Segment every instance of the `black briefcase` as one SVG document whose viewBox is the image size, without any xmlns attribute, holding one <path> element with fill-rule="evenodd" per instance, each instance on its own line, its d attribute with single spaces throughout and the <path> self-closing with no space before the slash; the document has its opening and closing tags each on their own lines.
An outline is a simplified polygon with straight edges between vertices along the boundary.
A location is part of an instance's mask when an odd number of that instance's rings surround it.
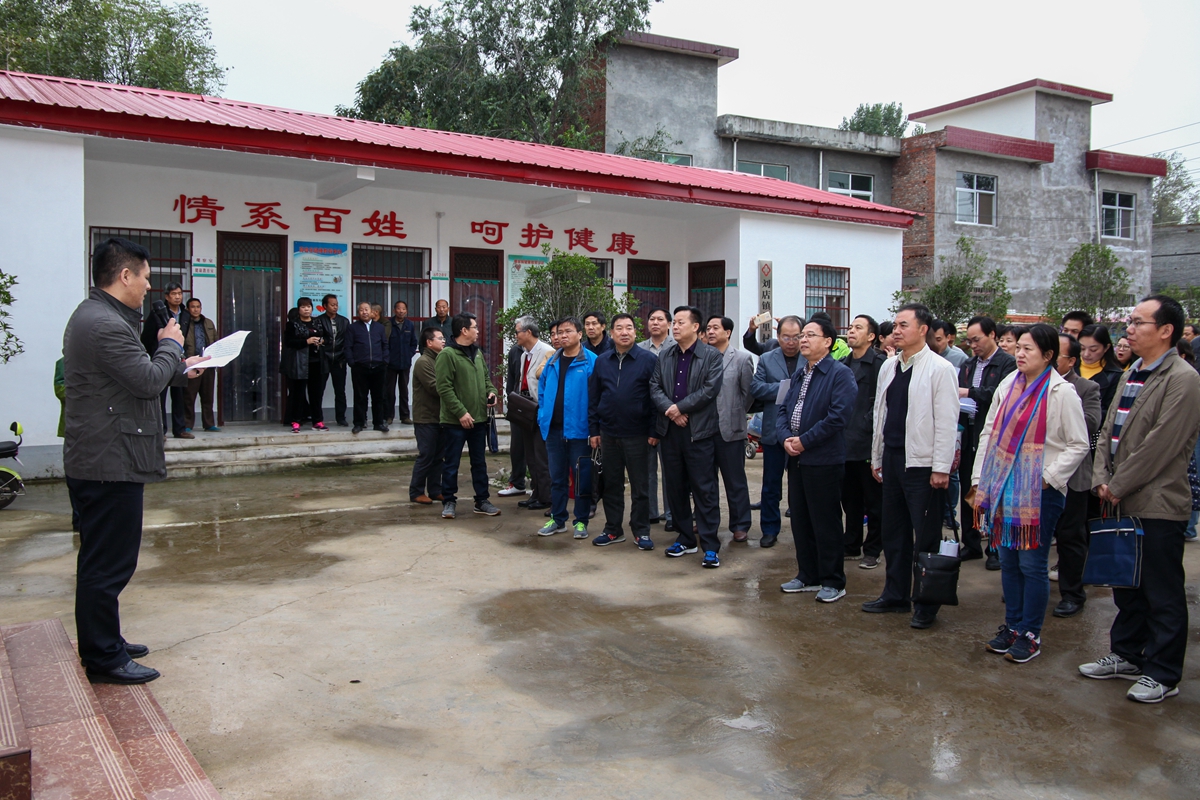
<svg viewBox="0 0 1200 800">
<path fill-rule="evenodd" d="M 915 554 L 913 566 L 912 600 L 914 604 L 958 606 L 957 587 L 961 562 L 960 557 L 943 555 L 935 552 L 919 552 Z M 930 492 L 930 504 L 924 524 L 928 527 L 936 526 L 940 529 L 946 493 L 944 489 Z M 955 540 L 961 545 L 956 531 Z"/>
<path fill-rule="evenodd" d="M 534 399 L 516 392 L 512 392 L 507 395 L 506 417 L 511 423 L 516 424 L 527 430 L 533 430 L 537 428 L 538 402 Z"/>
</svg>

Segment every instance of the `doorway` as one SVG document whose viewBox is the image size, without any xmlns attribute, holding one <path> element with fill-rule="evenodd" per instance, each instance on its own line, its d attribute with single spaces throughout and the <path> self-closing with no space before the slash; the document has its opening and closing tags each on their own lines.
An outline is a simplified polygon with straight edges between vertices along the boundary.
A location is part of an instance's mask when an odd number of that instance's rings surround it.
<svg viewBox="0 0 1200 800">
<path fill-rule="evenodd" d="M 503 308 L 503 274 L 502 269 L 503 251 L 482 249 L 450 248 L 450 282 L 451 286 L 450 311 L 451 316 L 461 312 L 473 313 L 476 317 L 479 330 L 478 346 L 483 354 L 493 382 L 497 381 L 500 374 L 503 351 L 496 317 Z"/>
<path fill-rule="evenodd" d="M 689 303 L 701 311 L 702 325 L 712 316 L 725 316 L 725 261 L 694 262 L 689 264 Z"/>
<path fill-rule="evenodd" d="M 644 326 L 651 308 L 658 306 L 667 309 L 668 318 L 672 317 L 669 302 L 669 278 L 670 266 L 669 262 L 637 259 L 629 259 L 628 264 L 628 290 L 638 301 L 637 314 Z"/>
<path fill-rule="evenodd" d="M 220 335 L 224 337 L 240 330 L 250 331 L 239 357 L 221 369 L 218 412 L 221 422 L 279 421 L 283 418 L 284 406 L 283 382 L 279 373 L 282 325 L 286 312 L 287 236 L 218 232 L 217 242 L 218 272 L 218 295 L 220 303 Z"/>
</svg>

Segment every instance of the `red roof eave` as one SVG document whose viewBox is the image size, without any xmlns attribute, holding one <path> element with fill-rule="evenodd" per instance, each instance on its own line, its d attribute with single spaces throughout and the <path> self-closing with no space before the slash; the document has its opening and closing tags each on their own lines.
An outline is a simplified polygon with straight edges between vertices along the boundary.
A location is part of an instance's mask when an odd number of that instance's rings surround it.
<svg viewBox="0 0 1200 800">
<path fill-rule="evenodd" d="M 1117 173 L 1155 177 L 1166 177 L 1168 164 L 1166 160 L 1157 158 L 1116 153 L 1102 150 L 1094 150 L 1086 152 L 1085 157 L 1086 169 Z"/>
<path fill-rule="evenodd" d="M 1054 161 L 1055 147 L 1052 143 L 1007 136 L 953 126 L 945 126 L 945 147 L 984 153 L 1000 157 L 1038 163 L 1050 163 Z"/>
<path fill-rule="evenodd" d="M 932 108 L 915 112 L 909 115 L 910 120 L 916 121 L 947 112 L 996 99 L 1008 95 L 1031 89 L 1044 89 L 1050 92 L 1075 96 L 1090 101 L 1093 105 L 1111 102 L 1113 98 L 1112 94 L 1041 79 L 1034 79 Z"/>
</svg>

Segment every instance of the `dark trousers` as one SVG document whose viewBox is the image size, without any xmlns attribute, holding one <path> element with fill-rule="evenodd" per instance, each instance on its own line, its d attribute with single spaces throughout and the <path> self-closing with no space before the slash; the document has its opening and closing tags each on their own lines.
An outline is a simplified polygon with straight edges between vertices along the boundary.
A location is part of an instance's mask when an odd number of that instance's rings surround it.
<svg viewBox="0 0 1200 800">
<path fill-rule="evenodd" d="M 631 500 L 630 529 L 635 538 L 649 535 L 649 465 L 650 449 L 646 436 L 618 437 L 601 434 L 601 446 L 605 479 L 603 499 L 605 518 L 604 532 L 616 536 L 621 534 L 624 511 L 624 477 L 628 474 Z"/>
<path fill-rule="evenodd" d="M 322 406 L 324 386 L 324 380 L 318 363 L 310 362 L 309 376 L 304 379 L 288 379 L 288 423 L 302 423 L 306 417 L 311 417 L 312 424 L 323 422 L 323 410 Z"/>
<path fill-rule="evenodd" d="M 176 436 L 184 432 L 186 427 L 184 414 L 186 398 L 186 388 L 182 386 L 167 386 L 160 395 L 160 405 L 162 414 L 164 435 L 168 430 L 166 405 L 168 393 L 171 399 L 170 432 Z"/>
<path fill-rule="evenodd" d="M 798 567 L 797 577 L 805 584 L 844 589 L 846 582 L 844 570 L 844 532 L 842 523 L 841 496 L 845 465 L 801 465 L 795 457 L 788 459 L 788 497 L 792 515 L 790 521 L 795 544 Z"/>
<path fill-rule="evenodd" d="M 886 565 L 886 580 L 881 598 L 887 602 L 909 604 L 911 597 L 912 572 L 914 561 L 914 542 L 918 552 L 939 552 L 946 490 L 934 490 L 930 484 L 932 470 L 928 467 L 906 468 L 903 448 L 885 448 L 882 461 L 882 539 Z M 913 610 L 926 614 L 936 614 L 940 606 L 917 606 Z"/>
<path fill-rule="evenodd" d="M 745 470 L 745 438 L 728 443 L 718 435 L 713 438 L 716 462 L 715 467 L 720 474 L 725 491 L 729 512 L 729 530 L 733 532 L 750 530 L 751 522 L 750 501 L 748 491 L 748 483 Z"/>
<path fill-rule="evenodd" d="M 781 515 L 779 507 L 782 496 L 783 475 L 786 470 L 787 455 L 782 444 L 763 444 L 763 479 L 760 497 L 760 527 L 764 537 L 777 537 L 781 529 Z"/>
<path fill-rule="evenodd" d="M 210 369 L 204 371 L 200 377 L 189 379 L 186 389 L 186 404 L 184 408 L 184 420 L 185 428 L 193 428 L 195 420 L 195 403 L 198 395 L 201 403 L 203 428 L 208 429 L 216 426 L 214 412 L 214 393 L 216 378 L 216 370 Z"/>
<path fill-rule="evenodd" d="M 386 410 L 385 419 L 390 420 L 398 418 L 402 420 L 411 418 L 408 389 L 409 383 L 410 369 L 398 370 L 389 365 L 386 369 L 384 401 L 384 406 Z M 392 416 L 396 411 L 398 403 L 398 417 Z"/>
<path fill-rule="evenodd" d="M 532 490 L 531 501 L 549 505 L 552 501 L 552 481 L 549 465 L 549 458 L 545 440 L 541 437 L 540 430 L 535 428 L 523 431 L 525 447 L 525 454 L 532 477 Z"/>
<path fill-rule="evenodd" d="M 344 423 L 346 419 L 347 402 L 346 391 L 347 364 L 343 359 L 331 363 L 326 361 L 326 365 L 329 370 L 327 377 L 331 377 L 335 398 L 335 420 L 339 423 Z M 325 389 L 322 386 L 322 397 Z"/>
<path fill-rule="evenodd" d="M 75 611 L 79 654 L 85 666 L 96 671 L 108 671 L 124 665 L 129 659 L 121 632 L 118 597 L 135 572 L 142 535 L 143 484 L 128 482 L 105 482 L 68 478 L 67 485 L 73 504 L 79 513 L 80 531 L 80 549 L 78 555 Z"/>
<path fill-rule="evenodd" d="M 1188 613 L 1183 563 L 1184 534 L 1188 522 L 1141 518 L 1144 532 L 1141 586 L 1137 589 L 1113 589 L 1113 596 L 1118 612 L 1110 631 L 1111 651 L 1141 668 L 1144 674 L 1169 687 L 1175 687 L 1181 679 L 1188 636 Z"/>
<path fill-rule="evenodd" d="M 351 369 L 354 397 L 354 427 L 365 427 L 368 398 L 370 398 L 373 425 L 377 427 L 384 423 L 383 383 L 387 367 L 383 364 L 367 365 L 354 364 Z"/>
<path fill-rule="evenodd" d="M 568 516 L 569 477 L 574 474 L 574 489 L 575 493 L 574 520 L 586 524 L 590 516 L 592 501 L 592 472 L 591 449 L 587 439 L 564 439 L 562 428 L 550 429 L 549 436 L 545 441 L 549 459 L 549 469 L 551 477 L 551 516 L 558 525 L 564 525 Z"/>
<path fill-rule="evenodd" d="M 650 502 L 650 515 L 654 520 L 664 518 L 668 521 L 673 520 L 665 501 L 665 484 L 663 496 L 663 506 L 659 506 L 659 469 L 662 459 L 660 445 L 655 445 L 649 449 L 648 466 Z"/>
<path fill-rule="evenodd" d="M 975 459 L 979 454 L 968 448 L 965 440 L 961 452 L 959 472 L 960 484 L 960 504 L 961 542 L 963 554 L 981 558 L 985 551 L 982 542 L 982 535 L 974 522 L 974 510 L 966 497 L 970 490 Z M 995 544 L 989 540 L 986 550 L 987 554 L 994 554 L 998 552 Z M 979 420 L 978 424 L 982 425 L 984 420 Z"/>
<path fill-rule="evenodd" d="M 470 468 L 475 502 L 478 503 L 490 498 L 486 458 L 488 432 L 489 426 L 476 424 L 472 429 L 465 429 L 458 425 L 442 425 L 442 435 L 444 446 L 444 459 L 441 480 L 441 492 L 445 502 L 457 501 L 459 470 L 464 444 L 469 452 Z"/>
<path fill-rule="evenodd" d="M 878 558 L 882 552 L 881 522 L 882 500 L 882 487 L 871 474 L 871 461 L 846 461 L 842 488 L 842 507 L 845 517 L 844 556 L 856 557 L 860 554 Z M 865 542 L 863 524 L 864 515 L 867 520 Z"/>
<path fill-rule="evenodd" d="M 1081 603 L 1086 602 L 1086 594 L 1082 581 L 1083 572 L 1088 552 L 1090 536 L 1088 528 L 1088 503 L 1091 492 L 1068 490 L 1064 510 L 1059 518 L 1056 533 L 1059 573 L 1058 584 L 1061 598 Z"/>
<path fill-rule="evenodd" d="M 720 542 L 717 533 L 720 522 L 718 495 L 719 489 L 713 464 L 715 460 L 714 436 L 692 442 L 690 426 L 680 427 L 671 421 L 660 445 L 663 458 L 663 477 L 665 493 L 678 534 L 676 541 L 688 548 L 697 547 L 697 536 L 693 533 L 692 504 L 694 500 L 696 522 L 701 548 L 705 551 L 719 552 Z"/>
<path fill-rule="evenodd" d="M 409 487 L 410 500 L 423 494 L 431 498 L 435 498 L 442 493 L 441 483 L 445 454 L 443 439 L 442 426 L 436 423 L 416 423 L 413 428 L 418 448 L 418 456 L 414 464 Z"/>
<path fill-rule="evenodd" d="M 528 468 L 528 460 L 527 451 L 532 445 L 532 438 L 537 435 L 513 422 L 510 426 L 510 463 L 511 467 L 510 482 L 515 488 L 524 490 L 526 486 L 526 475 Z"/>
</svg>

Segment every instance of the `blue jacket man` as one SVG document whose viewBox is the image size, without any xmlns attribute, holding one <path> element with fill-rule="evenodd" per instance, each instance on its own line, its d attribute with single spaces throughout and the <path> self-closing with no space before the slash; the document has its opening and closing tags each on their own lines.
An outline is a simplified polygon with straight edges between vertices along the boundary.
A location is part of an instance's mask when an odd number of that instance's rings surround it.
<svg viewBox="0 0 1200 800">
<path fill-rule="evenodd" d="M 786 316 L 779 321 L 780 346 L 761 354 L 751 385 L 751 393 L 766 404 L 763 414 L 762 438 L 763 454 L 763 481 L 760 499 L 760 527 L 762 531 L 761 547 L 770 547 L 774 545 L 781 528 L 779 505 L 782 495 L 782 479 L 786 464 L 786 454 L 779 439 L 775 421 L 779 411 L 776 402 L 782 381 L 788 380 L 800 365 L 800 335 L 803 322 L 798 316 Z"/>
<path fill-rule="evenodd" d="M 654 435 L 655 409 L 650 399 L 649 382 L 659 360 L 647 350 L 632 346 L 627 353 L 621 354 L 615 349 L 609 350 L 595 358 L 589 390 L 589 436 L 610 436 L 618 438 L 639 437 L 643 439 Z"/>
<path fill-rule="evenodd" d="M 393 410 L 397 408 L 397 400 L 399 417 L 404 424 L 411 424 L 408 387 L 413 358 L 418 348 L 418 339 L 414 322 L 406 316 L 402 318 L 397 316 L 389 319 L 384 325 L 388 338 L 388 366 L 386 371 L 384 404 L 387 411 L 387 422 L 391 424 Z M 397 313 L 402 305 L 407 316 L 407 305 L 399 300 L 396 304 Z"/>
<path fill-rule="evenodd" d="M 805 450 L 794 458 L 802 465 L 831 465 L 844 463 L 846 456 L 846 428 L 853 411 L 858 389 L 853 372 L 840 362 L 828 356 L 812 366 L 813 374 L 806 392 L 798 433 L 790 429 L 790 414 L 797 402 L 803 383 L 803 371 L 793 376 L 783 404 L 776 406 L 776 435 L 779 442 L 798 435 Z"/>
<path fill-rule="evenodd" d="M 384 383 L 389 354 L 389 343 L 382 323 L 374 320 L 370 304 L 363 301 L 358 307 L 358 318 L 350 325 L 346 334 L 345 347 L 347 365 L 350 367 L 354 396 L 353 412 L 354 422 L 352 433 L 357 434 L 365 428 L 368 397 L 371 405 L 373 428 L 382 432 L 387 432 L 386 416 L 384 412 Z"/>
</svg>

